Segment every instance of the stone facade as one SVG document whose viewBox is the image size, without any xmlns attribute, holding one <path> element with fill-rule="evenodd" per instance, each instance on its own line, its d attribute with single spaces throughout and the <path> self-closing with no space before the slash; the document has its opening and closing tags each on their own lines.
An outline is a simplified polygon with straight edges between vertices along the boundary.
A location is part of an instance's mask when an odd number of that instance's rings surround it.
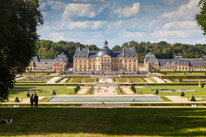
<svg viewBox="0 0 206 137">
<path fill-rule="evenodd" d="M 78 48 L 75 53 L 73 59 L 73 72 L 76 73 L 95 72 L 117 72 L 117 71 L 121 72 L 125 72 L 136 73 L 138 70 L 138 57 L 134 48 L 126 48 L 122 50 L 124 51 L 113 51 L 109 49 L 107 40 L 104 43 L 104 48 L 99 51 L 89 51 L 89 49 L 84 48 L 82 49 Z"/>
<path fill-rule="evenodd" d="M 68 64 L 68 60 L 67 56 L 62 53 L 63 54 L 59 54 L 55 59 L 41 59 L 41 60 L 37 57 L 39 56 L 34 57 L 30 63 L 30 65 L 25 69 L 28 71 L 51 71 L 60 72 L 64 72 Z"/>
<path fill-rule="evenodd" d="M 175 56 L 175 58 L 173 59 L 158 59 L 151 53 L 149 53 L 145 56 L 144 61 L 145 69 L 148 71 L 206 71 L 206 68 L 203 67 L 206 65 L 206 56 L 205 56 L 202 58 L 182 58 L 182 56 Z"/>
</svg>

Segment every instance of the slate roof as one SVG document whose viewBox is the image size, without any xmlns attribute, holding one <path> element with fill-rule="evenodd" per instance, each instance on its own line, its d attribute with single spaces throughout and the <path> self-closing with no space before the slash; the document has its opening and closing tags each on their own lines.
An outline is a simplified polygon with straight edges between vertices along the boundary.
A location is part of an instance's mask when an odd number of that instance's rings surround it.
<svg viewBox="0 0 206 137">
<path fill-rule="evenodd" d="M 105 55 L 107 55 L 113 57 L 138 57 L 134 48 L 126 48 L 122 51 L 113 51 L 108 48 L 110 47 L 105 46 L 104 48 L 99 51 L 87 51 L 89 50 L 84 48 L 80 49 L 78 49 L 80 48 L 76 49 L 76 51 L 74 55 L 74 58 L 83 57 L 87 57 L 92 58 L 101 57 Z"/>
<path fill-rule="evenodd" d="M 43 59 L 39 60 L 38 56 L 33 57 L 32 62 L 31 60 L 30 65 L 32 65 L 38 67 L 52 67 L 53 65 L 54 64 L 59 63 L 63 63 L 68 61 L 68 59 L 66 55 L 62 53 L 63 54 L 59 54 L 56 59 Z"/>
</svg>

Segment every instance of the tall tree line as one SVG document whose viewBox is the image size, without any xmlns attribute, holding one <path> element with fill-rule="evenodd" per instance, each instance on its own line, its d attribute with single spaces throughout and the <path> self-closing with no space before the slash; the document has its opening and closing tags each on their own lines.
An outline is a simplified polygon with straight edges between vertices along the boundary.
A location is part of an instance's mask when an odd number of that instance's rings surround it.
<svg viewBox="0 0 206 137">
<path fill-rule="evenodd" d="M 123 48 L 130 48 L 134 47 L 139 57 L 140 62 L 143 62 L 143 60 L 145 56 L 148 52 L 152 52 L 157 58 L 161 59 L 165 59 L 174 58 L 174 56 L 182 56 L 186 58 L 198 58 L 203 57 L 206 53 L 206 44 L 194 44 L 196 45 L 178 43 L 172 44 L 163 41 L 156 43 L 147 42 L 143 42 L 129 41 L 131 42 L 126 42 L 121 45 L 122 46 L 116 45 L 111 49 L 114 51 L 122 51 Z M 80 43 L 68 42 L 65 41 L 55 42 L 47 40 L 40 40 L 37 45 L 36 53 L 40 58 L 41 59 L 47 59 L 54 58 L 60 53 L 64 52 L 67 56 L 70 62 L 74 61 L 73 60 L 73 56 L 75 52 L 76 48 L 80 47 L 83 48 L 89 48 L 91 52 L 92 51 L 96 51 L 101 50 L 95 45 L 84 45 Z"/>
</svg>

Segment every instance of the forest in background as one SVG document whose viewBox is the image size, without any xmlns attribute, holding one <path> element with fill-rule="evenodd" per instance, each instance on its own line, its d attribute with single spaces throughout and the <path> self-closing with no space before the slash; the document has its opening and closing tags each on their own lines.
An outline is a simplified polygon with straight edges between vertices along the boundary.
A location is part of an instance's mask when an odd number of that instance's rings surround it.
<svg viewBox="0 0 206 137">
<path fill-rule="evenodd" d="M 185 58 L 198 58 L 203 57 L 206 53 L 206 44 L 194 44 L 196 45 L 178 43 L 172 44 L 162 41 L 157 43 L 143 42 L 129 41 L 131 42 L 126 42 L 121 45 L 122 46 L 116 45 L 111 49 L 114 51 L 120 51 L 124 48 L 128 48 L 133 47 L 136 49 L 136 52 L 139 57 L 139 61 L 142 62 L 145 56 L 148 52 L 152 52 L 158 59 L 165 59 L 174 58 L 174 56 L 182 56 Z M 36 55 L 38 55 L 40 59 L 54 59 L 57 55 L 58 54 L 64 52 L 67 56 L 70 62 L 74 61 L 73 60 L 73 56 L 75 52 L 76 48 L 80 47 L 83 48 L 89 48 L 91 52 L 92 51 L 97 51 L 101 49 L 97 47 L 97 46 L 93 44 L 91 45 L 85 45 L 80 43 L 70 42 L 63 41 L 55 42 L 48 40 L 40 40 L 37 44 L 36 51 Z"/>
</svg>

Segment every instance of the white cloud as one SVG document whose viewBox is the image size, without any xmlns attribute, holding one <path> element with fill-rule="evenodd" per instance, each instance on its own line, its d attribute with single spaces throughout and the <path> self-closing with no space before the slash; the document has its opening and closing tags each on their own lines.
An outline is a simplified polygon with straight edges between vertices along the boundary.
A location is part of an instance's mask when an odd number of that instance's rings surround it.
<svg viewBox="0 0 206 137">
<path fill-rule="evenodd" d="M 47 4 L 48 3 L 41 3 L 39 7 L 41 10 L 46 10 Z"/>
<path fill-rule="evenodd" d="M 68 18 L 72 19 L 70 18 L 83 17 L 94 18 L 96 16 L 100 13 L 101 13 L 104 8 L 104 7 L 99 5 L 93 4 L 81 4 L 77 3 L 79 4 L 71 3 L 73 4 L 68 4 L 65 9 L 63 14 L 63 18 Z"/>
<path fill-rule="evenodd" d="M 123 21 L 120 20 L 120 21 L 115 22 L 111 23 L 108 25 L 108 29 L 120 28 L 122 25 Z"/>
<path fill-rule="evenodd" d="M 127 18 L 137 15 L 139 12 L 140 5 L 137 1 L 137 3 L 134 3 L 132 7 L 126 7 L 115 10 L 114 13 L 117 14 L 118 18 Z"/>
<path fill-rule="evenodd" d="M 54 10 L 61 10 L 65 8 L 65 4 L 61 2 L 57 1 L 48 1 L 48 7 L 49 5 L 51 9 Z"/>
<path fill-rule="evenodd" d="M 159 30 L 152 33 L 151 34 L 152 37 L 161 38 L 172 38 L 170 37 L 175 38 L 185 38 L 183 39 L 187 38 L 191 38 L 194 39 L 195 37 L 199 37 L 199 36 L 201 33 L 199 29 L 193 29 L 191 30 Z"/>
<path fill-rule="evenodd" d="M 178 10 L 167 13 L 165 13 L 160 17 L 171 19 L 175 20 L 173 19 L 188 20 L 194 20 L 195 16 L 199 11 L 200 8 L 197 6 L 199 1 L 197 0 L 190 0 L 188 3 L 181 6 L 180 7 Z"/>
<path fill-rule="evenodd" d="M 183 31 L 178 31 L 174 30 L 176 31 L 164 30 L 161 30 L 151 33 L 151 36 L 154 37 L 161 37 L 165 38 L 173 36 L 182 38 L 186 38 L 187 36 L 185 32 Z"/>
<path fill-rule="evenodd" d="M 160 0 L 160 2 L 164 3 L 166 5 L 170 5 L 174 4 L 176 0 Z"/>
<path fill-rule="evenodd" d="M 105 0 L 73 0 L 73 2 L 82 3 L 103 3 L 107 1 Z"/>
<path fill-rule="evenodd" d="M 71 30 L 78 29 L 89 29 L 96 30 L 101 28 L 104 27 L 105 23 L 104 21 L 86 21 L 80 22 L 82 21 L 78 21 L 74 22 L 70 22 L 66 25 L 66 29 L 67 28 Z"/>
<path fill-rule="evenodd" d="M 124 35 L 124 37 L 129 38 L 141 38 L 145 36 L 146 35 L 142 32 L 125 32 Z"/>
<path fill-rule="evenodd" d="M 64 10 L 65 6 L 65 4 L 61 2 L 57 1 L 55 1 L 51 0 L 51 1 L 41 3 L 39 8 L 42 10 L 47 10 L 47 8 L 49 8 L 53 10 Z"/>
<path fill-rule="evenodd" d="M 163 29 L 172 29 L 176 30 L 185 29 L 193 29 L 197 27 L 197 25 L 196 21 L 172 21 L 174 22 L 166 23 L 163 27 Z"/>
<path fill-rule="evenodd" d="M 54 32 L 52 34 L 51 32 L 52 40 L 53 40 L 57 42 L 58 41 L 65 40 L 64 33 Z"/>
</svg>

